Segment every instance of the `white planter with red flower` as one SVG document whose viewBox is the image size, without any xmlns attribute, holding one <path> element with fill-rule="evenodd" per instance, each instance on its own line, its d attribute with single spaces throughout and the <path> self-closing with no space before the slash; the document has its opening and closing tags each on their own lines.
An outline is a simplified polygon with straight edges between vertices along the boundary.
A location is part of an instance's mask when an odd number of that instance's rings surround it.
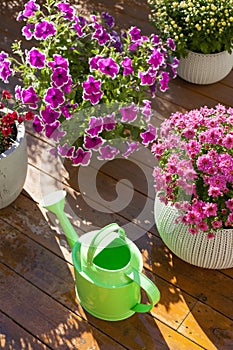
<svg viewBox="0 0 233 350">
<path fill-rule="evenodd" d="M 9 91 L 3 89 L 0 99 L 0 210 L 13 202 L 18 196 L 22 190 L 25 182 L 27 171 L 27 147 L 24 121 L 27 120 L 33 119 L 34 115 L 31 111 L 22 114 L 17 112 L 17 108 L 22 107 L 20 104 L 16 103 L 13 111 L 9 109 L 9 103 L 13 98 Z"/>
<path fill-rule="evenodd" d="M 10 204 L 18 197 L 22 190 L 25 182 L 27 171 L 27 147 L 25 129 L 24 123 L 22 123 L 17 125 L 17 137 L 15 141 L 10 148 L 0 155 L 0 209 L 4 208 Z"/>
</svg>

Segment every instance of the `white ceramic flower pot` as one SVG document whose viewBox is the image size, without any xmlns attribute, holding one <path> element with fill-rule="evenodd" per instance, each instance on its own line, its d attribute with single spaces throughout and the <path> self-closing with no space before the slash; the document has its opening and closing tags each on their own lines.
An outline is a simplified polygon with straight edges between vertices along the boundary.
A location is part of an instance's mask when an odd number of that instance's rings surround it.
<svg viewBox="0 0 233 350">
<path fill-rule="evenodd" d="M 159 200 L 158 196 L 156 196 L 154 209 L 156 225 L 161 238 L 168 248 L 176 255 L 183 260 L 189 263 L 203 268 L 216 269 L 224 269 L 233 267 L 233 229 L 223 229 L 216 232 L 214 238 L 207 238 L 207 234 L 201 231 L 194 235 L 188 232 L 188 226 L 181 223 L 176 224 L 174 221 L 179 216 L 179 212 L 172 206 L 166 205 Z"/>
<path fill-rule="evenodd" d="M 211 84 L 217 82 L 221 80 L 229 74 L 233 67 L 233 56 L 226 51 L 220 53 L 214 54 L 205 54 L 197 53 L 189 51 L 187 57 L 181 58 L 179 64 L 177 72 L 179 77 L 189 82 L 197 84 Z"/>
<path fill-rule="evenodd" d="M 13 145 L 6 151 L 0 155 L 0 209 L 4 208 L 13 202 L 18 196 L 22 190 L 25 182 L 27 171 L 27 149 L 25 127 L 23 123 L 17 126 L 17 138 Z"/>
</svg>

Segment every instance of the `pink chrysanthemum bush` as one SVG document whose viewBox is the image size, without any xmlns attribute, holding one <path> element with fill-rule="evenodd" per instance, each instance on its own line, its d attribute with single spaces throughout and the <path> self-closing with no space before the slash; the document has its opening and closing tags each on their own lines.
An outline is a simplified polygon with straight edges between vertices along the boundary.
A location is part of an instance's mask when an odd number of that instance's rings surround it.
<svg viewBox="0 0 233 350">
<path fill-rule="evenodd" d="M 166 120 L 162 123 L 159 136 L 152 146 L 152 151 L 158 161 L 158 165 L 154 169 L 153 175 L 155 180 L 155 190 L 159 192 L 160 200 L 165 203 L 176 207 L 180 212 L 179 220 L 189 227 L 189 231 L 194 234 L 204 230 L 209 238 L 213 235 L 215 230 L 223 228 L 232 228 L 233 224 L 233 108 L 227 108 L 220 104 L 213 108 L 201 107 L 203 108 L 192 110 L 183 114 L 179 112 L 172 114 L 170 118 Z"/>
<path fill-rule="evenodd" d="M 38 111 L 34 121 L 34 129 L 57 143 L 53 153 L 69 158 L 77 165 L 88 165 L 92 156 L 93 152 L 97 152 L 100 159 L 112 159 L 120 151 L 110 142 L 115 138 L 122 138 L 126 144 L 122 154 L 127 156 L 137 149 L 138 138 L 144 145 L 148 145 L 155 137 L 155 130 L 150 123 L 151 111 L 150 97 L 155 96 L 156 90 L 166 91 L 170 79 L 175 77 L 178 61 L 175 57 L 171 62 L 171 55 L 175 48 L 173 40 L 170 38 L 163 43 L 157 35 L 144 36 L 139 28 L 132 26 L 129 30 L 121 32 L 114 29 L 114 18 L 107 13 L 91 16 L 87 19 L 77 14 L 68 1 L 47 0 L 41 5 L 37 4 L 35 0 L 29 0 L 17 19 L 23 22 L 22 34 L 25 40 L 32 41 L 31 48 L 24 49 L 19 41 L 13 44 L 13 58 L 4 52 L 0 52 L 0 77 L 6 84 L 12 75 L 19 75 L 23 81 L 22 85 L 16 86 L 15 97 L 30 108 Z M 109 108 L 113 103 L 117 103 L 117 107 Z M 103 109 L 95 107 L 99 105 L 105 105 Z"/>
</svg>

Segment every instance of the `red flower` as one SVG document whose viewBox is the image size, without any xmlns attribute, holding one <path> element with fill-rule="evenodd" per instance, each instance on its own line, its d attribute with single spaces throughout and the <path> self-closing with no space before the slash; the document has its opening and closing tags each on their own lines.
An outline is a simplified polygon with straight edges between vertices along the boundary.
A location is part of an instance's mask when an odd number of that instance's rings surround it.
<svg viewBox="0 0 233 350">
<path fill-rule="evenodd" d="M 24 116 L 25 116 L 25 120 L 30 120 L 34 119 L 34 115 L 35 116 L 33 112 L 30 110 L 27 112 L 26 112 Z"/>
<path fill-rule="evenodd" d="M 13 98 L 12 97 L 12 96 L 9 91 L 5 90 L 3 90 L 2 93 L 2 99 L 6 99 L 5 100 Z"/>
<path fill-rule="evenodd" d="M 2 133 L 4 137 L 8 137 L 12 132 L 12 130 L 10 126 L 5 126 L 7 127 L 3 127 L 1 130 Z"/>
<path fill-rule="evenodd" d="M 24 120 L 23 116 L 19 115 L 18 118 L 18 123 L 22 123 Z"/>
<path fill-rule="evenodd" d="M 8 113 L 2 117 L 2 124 L 5 125 L 9 125 L 14 124 L 15 118 L 13 114 L 14 112 L 12 113 Z"/>
</svg>

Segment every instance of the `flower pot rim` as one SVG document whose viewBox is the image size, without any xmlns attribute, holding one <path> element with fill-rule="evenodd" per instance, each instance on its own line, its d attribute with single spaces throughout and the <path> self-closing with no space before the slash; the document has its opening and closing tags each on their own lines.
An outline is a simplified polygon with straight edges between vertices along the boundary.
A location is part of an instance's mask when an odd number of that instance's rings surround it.
<svg viewBox="0 0 233 350">
<path fill-rule="evenodd" d="M 187 49 L 188 55 L 189 53 L 197 56 L 206 57 L 214 57 L 222 55 L 226 53 L 230 53 L 226 50 L 225 50 L 215 53 L 205 53 L 207 54 L 203 53 L 197 52 Z"/>
</svg>

